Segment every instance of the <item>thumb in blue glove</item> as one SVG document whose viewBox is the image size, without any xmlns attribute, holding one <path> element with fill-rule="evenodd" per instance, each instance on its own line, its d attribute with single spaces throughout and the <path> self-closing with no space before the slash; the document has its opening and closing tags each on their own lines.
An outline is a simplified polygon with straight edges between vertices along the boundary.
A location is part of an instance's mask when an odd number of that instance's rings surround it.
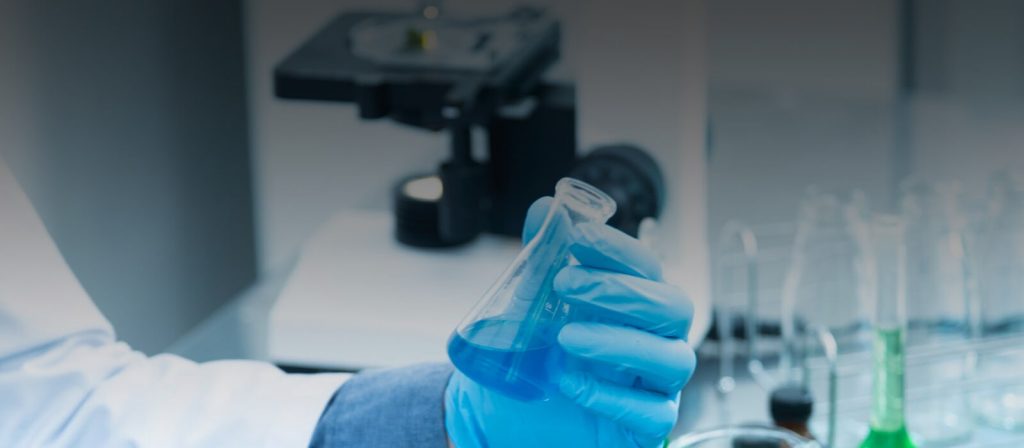
<svg viewBox="0 0 1024 448">
<path fill-rule="evenodd" d="M 580 264 L 561 269 L 554 282 L 555 293 L 574 307 L 573 320 L 560 330 L 557 340 L 567 359 L 562 372 L 555 379 L 559 392 L 546 401 L 525 402 L 512 399 L 483 387 L 456 371 L 446 390 L 446 427 L 451 441 L 458 448 L 489 447 L 623 447 L 650 448 L 660 446 L 676 422 L 679 406 L 679 394 L 695 367 L 695 355 L 684 339 L 692 317 L 692 304 L 680 290 L 663 282 L 659 263 L 655 257 L 634 239 L 608 226 L 584 224 L 577 227 L 571 251 Z M 529 240 L 543 221 L 552 200 L 545 197 L 534 204 L 527 217 L 523 238 Z"/>
</svg>

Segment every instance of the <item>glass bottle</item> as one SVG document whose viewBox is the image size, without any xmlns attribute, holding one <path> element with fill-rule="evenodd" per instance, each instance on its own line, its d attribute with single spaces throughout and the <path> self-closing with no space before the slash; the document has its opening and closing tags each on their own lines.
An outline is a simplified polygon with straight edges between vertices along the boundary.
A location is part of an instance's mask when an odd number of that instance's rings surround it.
<svg viewBox="0 0 1024 448">
<path fill-rule="evenodd" d="M 978 267 L 980 296 L 979 321 L 975 325 L 976 336 L 990 340 L 1024 338 L 1024 179 L 1019 175 L 1000 173 L 990 181 L 988 209 L 978 236 Z M 1024 357 L 1017 350 L 982 350 L 977 353 L 976 374 L 978 381 L 990 386 L 971 395 L 975 412 L 981 422 L 1005 430 L 1024 431 L 1024 383 L 1018 374 L 1024 367 Z M 1019 347 L 1019 342 L 1011 344 Z"/>
<path fill-rule="evenodd" d="M 902 220 L 894 216 L 878 216 L 871 221 L 869 236 L 869 253 L 866 259 L 866 269 L 865 282 L 872 295 L 874 310 L 873 328 L 874 332 L 873 355 L 873 390 L 869 433 L 860 446 L 864 448 L 908 448 L 916 446 L 910 437 L 905 420 L 905 387 L 904 376 L 905 364 L 906 296 L 906 254 L 904 240 L 905 227 Z"/>
<path fill-rule="evenodd" d="M 559 330 L 574 310 L 552 293 L 552 284 L 556 273 L 571 262 L 569 248 L 573 241 L 576 226 L 583 223 L 604 223 L 615 213 L 616 205 L 613 199 L 593 186 L 574 179 L 565 178 L 558 182 L 555 195 L 545 220 L 536 234 L 524 247 L 512 263 L 452 334 L 448 344 L 448 354 L 455 367 L 479 384 L 512 398 L 524 401 L 545 400 L 555 386 L 563 356 L 557 347 L 556 338 Z"/>
<path fill-rule="evenodd" d="M 793 432 L 807 439 L 814 439 L 808 425 L 813 413 L 814 400 L 809 390 L 804 386 L 796 384 L 785 384 L 774 389 L 770 395 L 769 402 L 769 409 L 772 420 L 775 425 Z"/>
<path fill-rule="evenodd" d="M 866 351 L 869 341 L 867 332 L 869 319 L 868 308 L 861 285 L 861 266 L 864 253 L 862 233 L 864 227 L 865 201 L 858 194 L 847 204 L 843 204 L 835 195 L 823 194 L 812 189 L 808 191 L 801 205 L 791 262 L 784 281 L 782 296 L 782 331 L 784 348 L 782 355 L 783 382 L 805 383 L 803 367 L 807 340 L 813 327 L 828 329 L 836 339 L 840 353 Z"/>
<path fill-rule="evenodd" d="M 908 351 L 930 354 L 913 363 L 906 372 L 908 382 L 920 391 L 909 405 L 909 423 L 914 429 L 915 440 L 924 445 L 947 445 L 968 440 L 972 432 L 972 419 L 969 413 L 967 384 L 969 367 L 970 311 L 969 272 L 966 256 L 967 221 L 960 204 L 961 190 L 955 182 L 932 182 L 914 177 L 902 184 L 902 214 L 906 223 L 907 281 L 906 285 L 908 326 L 906 337 Z"/>
</svg>

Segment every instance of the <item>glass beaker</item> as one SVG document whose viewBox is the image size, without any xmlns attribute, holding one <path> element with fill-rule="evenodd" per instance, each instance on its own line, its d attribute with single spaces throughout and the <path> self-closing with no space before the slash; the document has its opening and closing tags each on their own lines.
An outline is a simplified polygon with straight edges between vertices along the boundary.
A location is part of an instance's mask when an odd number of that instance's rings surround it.
<svg viewBox="0 0 1024 448">
<path fill-rule="evenodd" d="M 902 184 L 902 215 L 906 224 L 906 271 L 907 329 L 906 340 L 908 351 L 930 352 L 948 347 L 964 347 L 970 342 L 970 300 L 974 299 L 968 288 L 969 282 L 965 240 L 967 229 L 966 217 L 961 208 L 959 184 L 952 182 L 931 182 L 914 177 Z M 946 445 L 966 440 L 972 435 L 972 419 L 969 412 L 967 387 L 969 358 L 966 350 L 953 350 L 949 355 L 929 357 L 906 367 L 907 382 L 919 390 L 908 403 L 907 419 L 916 440 L 923 445 Z"/>
<path fill-rule="evenodd" d="M 975 323 L 976 335 L 987 339 L 1024 337 L 1024 180 L 1018 175 L 1002 173 L 992 178 L 989 190 L 988 210 L 978 236 L 978 263 L 980 295 L 979 321 Z M 977 415 L 984 424 L 1007 430 L 1024 430 L 1024 383 L 1018 374 L 1024 367 L 1024 355 L 1014 350 L 978 351 L 975 375 L 984 382 L 995 385 L 972 395 L 972 402 Z"/>
<path fill-rule="evenodd" d="M 555 275 L 571 262 L 570 246 L 573 242 L 576 226 L 583 223 L 604 223 L 615 213 L 616 205 L 613 199 L 593 186 L 571 178 L 563 178 L 556 186 L 556 192 L 545 220 L 536 234 L 524 247 L 512 263 L 452 334 L 448 344 L 448 356 L 460 372 L 483 386 L 512 398 L 524 401 L 544 400 L 554 390 L 563 356 L 557 346 L 557 334 L 568 318 L 572 308 L 551 291 Z"/>
<path fill-rule="evenodd" d="M 805 383 L 803 368 L 806 356 L 804 341 L 810 337 L 809 329 L 813 327 L 825 328 L 835 337 L 840 353 L 866 351 L 870 340 L 867 334 L 869 315 L 861 280 L 862 274 L 864 219 L 866 204 L 862 197 L 855 194 L 848 204 L 844 204 L 834 195 L 820 193 L 811 188 L 802 201 L 790 266 L 784 281 L 782 297 L 782 329 L 784 349 L 782 355 L 782 368 L 787 380 Z"/>
<path fill-rule="evenodd" d="M 822 446 L 816 441 L 802 437 L 790 431 L 778 428 L 748 425 L 720 428 L 681 436 L 668 444 L 668 448 L 766 448 L 821 448 Z"/>
</svg>

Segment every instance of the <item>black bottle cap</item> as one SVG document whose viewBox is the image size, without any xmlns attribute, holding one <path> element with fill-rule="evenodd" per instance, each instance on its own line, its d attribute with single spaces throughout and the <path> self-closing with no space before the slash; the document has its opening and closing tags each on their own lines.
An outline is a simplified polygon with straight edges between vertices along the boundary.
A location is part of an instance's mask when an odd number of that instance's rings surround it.
<svg viewBox="0 0 1024 448">
<path fill-rule="evenodd" d="M 770 397 L 770 411 L 773 421 L 777 423 L 805 423 L 809 421 L 813 411 L 813 397 L 806 387 L 796 384 L 784 384 L 773 390 Z"/>
<path fill-rule="evenodd" d="M 766 438 L 750 436 L 745 436 L 743 437 L 738 437 L 732 441 L 732 448 L 780 448 L 780 444 L 778 440 Z"/>
</svg>

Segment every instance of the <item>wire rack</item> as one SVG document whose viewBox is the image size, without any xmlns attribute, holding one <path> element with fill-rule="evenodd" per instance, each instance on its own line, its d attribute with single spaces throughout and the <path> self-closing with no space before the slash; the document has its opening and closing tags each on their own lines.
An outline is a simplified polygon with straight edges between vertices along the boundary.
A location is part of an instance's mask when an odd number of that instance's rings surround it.
<svg viewBox="0 0 1024 448">
<path fill-rule="evenodd" d="M 720 377 L 716 385 L 724 398 L 735 388 L 737 376 L 750 376 L 766 393 L 781 381 L 779 357 L 781 349 L 780 327 L 784 282 L 791 263 L 797 224 L 789 222 L 752 226 L 730 221 L 722 230 L 712 253 L 714 285 L 715 325 L 719 339 L 716 346 Z M 974 447 L 1024 446 L 1024 430 L 979 417 L 979 402 L 997 391 L 1020 390 L 1021 408 L 1024 412 L 1024 332 L 990 335 L 908 344 L 906 355 L 906 408 L 909 427 L 942 427 L 946 436 L 919 435 L 919 446 Z M 871 350 L 840 351 L 835 336 L 823 327 L 809 326 L 804 333 L 809 355 L 800 367 L 816 401 L 816 412 L 811 424 L 815 433 L 828 446 L 840 448 L 857 445 L 867 431 L 871 405 Z M 1007 368 L 1001 371 L 978 373 L 978 359 L 1002 359 Z"/>
</svg>

